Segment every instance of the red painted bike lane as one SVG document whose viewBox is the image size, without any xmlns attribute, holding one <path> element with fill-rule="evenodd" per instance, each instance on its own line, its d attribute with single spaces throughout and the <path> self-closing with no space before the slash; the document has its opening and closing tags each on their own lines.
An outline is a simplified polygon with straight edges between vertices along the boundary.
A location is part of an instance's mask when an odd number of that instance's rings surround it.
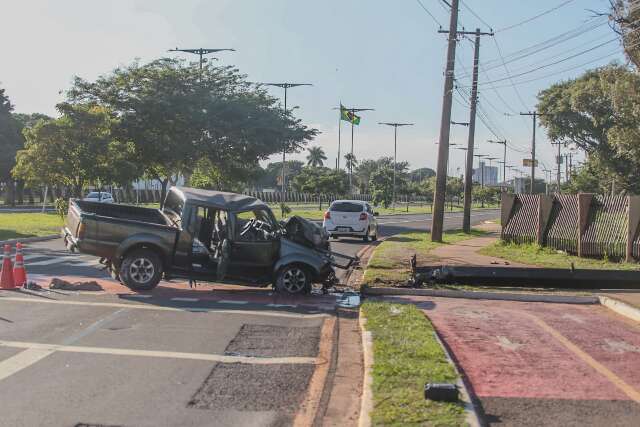
<svg viewBox="0 0 640 427">
<path fill-rule="evenodd" d="M 640 426 L 640 325 L 617 315 L 600 306 L 454 299 L 418 297 L 403 297 L 399 300 L 414 302 L 428 315 L 462 371 L 471 390 L 478 400 L 480 412 L 488 425 L 579 425 Z"/>
</svg>

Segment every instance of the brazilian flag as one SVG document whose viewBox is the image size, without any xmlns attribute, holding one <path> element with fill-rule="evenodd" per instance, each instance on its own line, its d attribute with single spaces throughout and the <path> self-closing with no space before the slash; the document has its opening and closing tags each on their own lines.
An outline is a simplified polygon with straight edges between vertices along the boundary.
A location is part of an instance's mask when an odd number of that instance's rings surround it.
<svg viewBox="0 0 640 427">
<path fill-rule="evenodd" d="M 343 106 L 341 104 L 340 109 L 340 114 L 341 120 L 347 121 L 355 125 L 359 125 L 361 120 L 360 116 L 357 115 L 347 109 Z"/>
</svg>

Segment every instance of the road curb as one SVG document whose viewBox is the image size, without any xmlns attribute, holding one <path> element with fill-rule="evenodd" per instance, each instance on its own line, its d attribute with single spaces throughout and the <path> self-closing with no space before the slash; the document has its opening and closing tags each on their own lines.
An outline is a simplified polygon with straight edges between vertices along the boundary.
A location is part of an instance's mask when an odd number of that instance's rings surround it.
<svg viewBox="0 0 640 427">
<path fill-rule="evenodd" d="M 366 296 L 391 296 L 398 295 L 421 296 L 452 298 L 475 299 L 512 301 L 519 302 L 538 302 L 553 303 L 576 304 L 600 304 L 600 300 L 595 296 L 570 296 L 548 295 L 539 295 L 508 293 L 480 292 L 445 290 L 418 289 L 406 288 L 377 288 L 363 287 L 360 292 Z"/>
<path fill-rule="evenodd" d="M 454 361 L 448 349 L 434 327 L 434 336 L 441 347 L 448 361 L 454 368 L 458 376 L 456 384 L 461 391 L 462 399 L 461 399 L 464 404 L 465 411 L 467 415 L 465 420 L 470 427 L 478 427 L 482 425 L 479 416 L 468 389 L 464 381 L 460 370 Z"/>
<path fill-rule="evenodd" d="M 633 306 L 627 303 L 614 298 L 609 297 L 605 296 L 599 296 L 599 301 L 601 305 L 617 313 L 630 319 L 635 321 L 640 322 L 640 309 Z"/>
<path fill-rule="evenodd" d="M 46 241 L 55 239 L 60 238 L 60 234 L 51 234 L 53 235 L 41 236 L 37 237 L 19 238 L 11 239 L 0 241 L 0 245 L 8 244 L 12 245 L 18 242 L 23 243 L 30 243 Z"/>
<path fill-rule="evenodd" d="M 363 362 L 364 368 L 362 394 L 360 411 L 358 423 L 358 427 L 371 427 L 371 412 L 373 409 L 372 382 L 373 354 L 372 333 L 366 330 L 365 325 L 367 321 L 362 309 L 360 309 L 359 318 L 359 325 L 361 330 L 363 353 Z"/>
</svg>

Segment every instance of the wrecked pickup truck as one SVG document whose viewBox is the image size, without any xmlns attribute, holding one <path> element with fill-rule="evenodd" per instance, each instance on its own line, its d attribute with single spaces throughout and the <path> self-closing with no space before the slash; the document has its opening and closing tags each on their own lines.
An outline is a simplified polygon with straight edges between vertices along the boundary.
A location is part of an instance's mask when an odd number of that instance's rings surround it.
<svg viewBox="0 0 640 427">
<path fill-rule="evenodd" d="M 191 284 L 198 280 L 259 286 L 274 286 L 276 290 L 294 294 L 302 294 L 310 291 L 313 283 L 321 283 L 325 290 L 336 283 L 334 267 L 349 268 L 357 259 L 329 251 L 328 236 L 321 227 L 300 217 L 293 217 L 281 223 L 277 222 L 270 208 L 258 199 L 238 194 L 189 188 L 173 187 L 168 193 L 162 210 L 123 205 L 98 203 L 71 199 L 63 233 L 65 244 L 69 250 L 97 256 L 110 270 L 113 277 L 134 290 L 151 290 L 163 279 L 186 278 Z"/>
</svg>

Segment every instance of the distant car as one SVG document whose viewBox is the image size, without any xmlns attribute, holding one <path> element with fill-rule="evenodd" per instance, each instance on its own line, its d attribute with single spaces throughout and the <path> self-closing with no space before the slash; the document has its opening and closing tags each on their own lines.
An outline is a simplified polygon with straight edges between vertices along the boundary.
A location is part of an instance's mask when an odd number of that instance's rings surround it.
<svg viewBox="0 0 640 427">
<path fill-rule="evenodd" d="M 114 200 L 112 194 L 108 192 L 91 192 L 82 200 L 87 201 L 89 201 L 103 203 L 114 203 Z"/>
<path fill-rule="evenodd" d="M 341 237 L 361 237 L 366 243 L 370 239 L 374 241 L 378 238 L 378 226 L 376 218 L 377 214 L 367 202 L 355 200 L 337 200 L 331 204 L 328 211 L 324 213 L 323 227 L 330 235 L 334 239 Z"/>
</svg>

